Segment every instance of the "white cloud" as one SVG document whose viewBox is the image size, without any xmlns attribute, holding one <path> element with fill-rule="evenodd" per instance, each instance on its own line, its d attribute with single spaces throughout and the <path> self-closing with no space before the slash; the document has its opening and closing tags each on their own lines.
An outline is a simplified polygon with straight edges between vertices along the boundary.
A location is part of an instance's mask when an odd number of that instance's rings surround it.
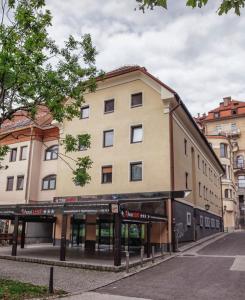
<svg viewBox="0 0 245 300">
<path fill-rule="evenodd" d="M 191 10 L 184 5 L 185 0 L 174 2 L 169 0 L 169 8 L 167 12 L 161 9 L 143 13 L 133 9 L 138 6 L 135 0 L 107 0 L 103 1 L 97 0 L 73 0 L 67 1 L 49 0 L 48 4 L 54 17 L 53 28 L 49 31 L 59 44 L 70 34 L 79 35 L 86 33 L 90 33 L 99 53 L 97 60 L 98 67 L 108 71 L 122 65 L 137 64 L 144 66 L 153 74 L 177 91 L 189 109 L 194 114 L 214 108 L 224 96 L 230 96 L 241 100 L 245 98 L 244 81 L 243 73 L 245 68 L 245 38 L 243 34 L 245 26 L 245 16 L 238 17 L 232 14 L 220 17 L 215 12 L 218 1 L 213 1 L 204 9 Z"/>
</svg>

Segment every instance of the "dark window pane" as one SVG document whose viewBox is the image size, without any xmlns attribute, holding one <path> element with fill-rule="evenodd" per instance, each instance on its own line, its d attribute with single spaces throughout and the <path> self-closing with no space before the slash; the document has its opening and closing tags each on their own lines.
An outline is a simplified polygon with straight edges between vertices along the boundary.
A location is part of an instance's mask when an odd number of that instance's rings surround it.
<svg viewBox="0 0 245 300">
<path fill-rule="evenodd" d="M 131 181 L 138 181 L 142 180 L 142 163 L 131 163 L 130 166 L 131 170 L 130 171 L 131 177 Z"/>
<path fill-rule="evenodd" d="M 6 190 L 8 191 L 12 191 L 13 189 L 14 177 L 8 177 L 7 180 L 7 185 Z"/>
<path fill-rule="evenodd" d="M 112 181 L 112 166 L 105 166 L 107 167 L 102 167 L 102 183 L 111 183 Z"/>
<path fill-rule="evenodd" d="M 103 145 L 104 147 L 108 147 L 113 146 L 113 142 L 114 132 L 113 130 L 108 130 L 110 131 L 104 131 L 103 138 Z"/>
<path fill-rule="evenodd" d="M 220 146 L 220 156 L 223 157 L 227 157 L 227 144 L 221 143 Z"/>
<path fill-rule="evenodd" d="M 105 103 L 104 112 L 106 113 L 115 111 L 114 110 L 114 99 L 110 99 L 112 100 L 106 100 Z"/>
<path fill-rule="evenodd" d="M 17 153 L 17 148 L 13 148 L 12 150 L 11 148 L 10 155 L 10 162 L 12 162 L 16 161 Z"/>
<path fill-rule="evenodd" d="M 81 119 L 89 118 L 89 106 L 85 106 L 87 107 L 82 107 L 81 110 Z"/>
<path fill-rule="evenodd" d="M 138 93 L 136 94 L 132 94 L 131 97 L 131 107 L 137 106 L 141 106 L 142 104 L 142 93 Z"/>
<path fill-rule="evenodd" d="M 17 179 L 17 184 L 16 189 L 19 190 L 23 190 L 24 186 L 24 176 L 18 176 Z"/>
</svg>

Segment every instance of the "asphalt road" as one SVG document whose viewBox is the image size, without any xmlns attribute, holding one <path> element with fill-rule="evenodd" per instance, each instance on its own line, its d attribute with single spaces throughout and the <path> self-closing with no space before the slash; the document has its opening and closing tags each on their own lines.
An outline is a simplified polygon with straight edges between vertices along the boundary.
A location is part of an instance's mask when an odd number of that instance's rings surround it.
<svg viewBox="0 0 245 300">
<path fill-rule="evenodd" d="M 201 249 L 198 247 L 185 254 L 134 275 L 111 284 L 106 287 L 98 289 L 97 293 L 160 300 L 170 299 L 177 300 L 183 299 L 188 300 L 196 299 L 195 300 L 245 300 L 245 232 L 234 233 L 229 234 L 213 243 L 212 243 Z M 243 266 L 241 271 L 237 271 L 236 265 Z M 239 264 L 235 263 L 239 258 Z"/>
</svg>

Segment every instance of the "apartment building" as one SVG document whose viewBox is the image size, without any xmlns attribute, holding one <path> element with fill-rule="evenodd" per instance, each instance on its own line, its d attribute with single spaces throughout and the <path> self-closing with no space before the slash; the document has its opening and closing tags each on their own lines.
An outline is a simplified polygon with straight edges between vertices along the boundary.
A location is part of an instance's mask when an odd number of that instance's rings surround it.
<svg viewBox="0 0 245 300">
<path fill-rule="evenodd" d="M 227 160 L 223 163 L 226 165 L 226 174 L 232 174 L 229 176 L 234 177 L 236 185 L 236 194 L 234 197 L 232 206 L 226 199 L 230 199 L 230 192 L 225 192 L 226 187 L 226 182 L 222 181 L 224 185 L 223 189 L 224 205 L 224 212 L 233 214 L 233 221 L 226 226 L 233 228 L 232 224 L 236 224 L 235 227 L 240 226 L 244 227 L 244 220 L 245 216 L 244 213 L 245 205 L 244 207 L 245 187 L 245 166 L 244 162 L 245 152 L 245 141 L 244 137 L 245 133 L 245 102 L 234 100 L 229 97 L 225 97 L 218 107 L 208 112 L 208 115 L 204 114 L 198 118 L 198 122 L 204 133 L 208 138 L 211 136 L 215 136 L 220 139 L 220 147 L 221 160 Z M 232 160 L 232 165 L 228 164 L 229 156 L 230 155 Z M 230 146 L 232 149 L 231 154 L 229 154 Z M 240 214 L 240 221 L 236 221 Z M 240 208 L 236 208 L 238 204 Z M 232 208 L 234 212 L 230 212 Z"/>
<path fill-rule="evenodd" d="M 8 145 L 9 151 L 1 163 L 2 167 L 0 170 L 0 204 L 22 204 L 52 201 L 55 195 L 55 191 L 57 170 L 57 156 L 59 129 L 52 123 L 52 119 L 46 107 L 40 106 L 35 121 L 29 119 L 25 112 L 19 110 L 10 121 L 5 121 L 0 131 L 1 145 Z M 52 228 L 43 224 L 41 227 L 36 224 L 36 228 L 33 224 L 28 227 L 27 238 L 32 239 L 36 235 L 36 231 L 38 231 L 39 238 L 46 237 L 52 233 Z M 2 232 L 7 230 L 2 226 Z M 5 222 L 5 226 L 10 224 Z M 49 234 L 44 232 L 48 230 Z"/>
<path fill-rule="evenodd" d="M 225 172 L 221 179 L 222 186 L 223 208 L 223 212 L 224 230 L 230 232 L 234 231 L 234 229 L 238 228 L 239 222 L 239 206 L 237 194 L 237 187 L 234 174 L 233 164 L 234 158 L 232 146 L 229 137 L 221 135 L 211 135 L 206 137 L 207 138 L 214 151 L 219 158 L 224 168 Z"/>
<path fill-rule="evenodd" d="M 78 246 L 83 243 L 86 249 L 93 252 L 103 244 L 114 245 L 115 265 L 120 265 L 121 247 L 131 248 L 146 245 L 148 253 L 151 245 L 166 249 L 175 248 L 177 242 L 186 242 L 195 240 L 222 230 L 222 204 L 220 178 L 223 174 L 224 170 L 217 156 L 177 93 L 147 71 L 144 67 L 128 66 L 107 73 L 104 78 L 99 78 L 96 92 L 85 94 L 85 102 L 81 109 L 80 118 L 75 118 L 60 125 L 60 139 L 67 134 L 77 135 L 87 133 L 91 135 L 91 145 L 89 149 L 80 148 L 77 152 L 69 153 L 71 160 L 70 169 L 61 157 L 66 155 L 63 145 L 59 145 L 59 155 L 53 172 L 46 175 L 57 175 L 56 182 L 52 189 L 53 203 L 42 206 L 23 206 L 22 211 L 32 215 L 37 207 L 41 213 L 35 218 L 48 215 L 54 224 L 54 242 L 61 247 L 60 259 L 65 260 L 65 248 L 67 244 Z M 76 159 L 83 156 L 89 156 L 93 162 L 92 167 L 89 171 L 91 182 L 83 187 L 74 184 L 72 170 L 75 166 Z M 43 192 L 35 197 L 36 201 L 44 199 Z M 40 185 L 43 174 L 36 179 Z M 15 225 L 20 221 L 17 215 Z M 188 195 L 183 191 L 190 191 Z M 0 210 L 4 211 L 4 205 Z M 51 143 L 56 144 L 55 140 Z"/>
</svg>

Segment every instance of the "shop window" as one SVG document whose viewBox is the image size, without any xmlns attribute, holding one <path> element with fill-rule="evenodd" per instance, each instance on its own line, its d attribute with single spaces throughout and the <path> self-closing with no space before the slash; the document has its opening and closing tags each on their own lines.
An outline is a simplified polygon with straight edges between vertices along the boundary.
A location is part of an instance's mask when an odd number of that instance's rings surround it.
<svg viewBox="0 0 245 300">
<path fill-rule="evenodd" d="M 102 169 L 102 181 L 103 185 L 105 183 L 112 183 L 112 166 L 103 166 Z"/>
<path fill-rule="evenodd" d="M 58 145 L 54 145 L 52 146 L 47 149 L 46 148 L 45 155 L 45 160 L 54 160 L 58 158 Z"/>
<path fill-rule="evenodd" d="M 113 146 L 114 130 L 107 130 L 109 131 L 104 131 L 103 134 L 103 147 L 109 147 Z"/>
<path fill-rule="evenodd" d="M 106 100 L 104 103 L 104 113 L 110 113 L 114 112 L 114 99 L 109 99 L 111 100 Z"/>
<path fill-rule="evenodd" d="M 203 216 L 200 216 L 200 226 L 202 229 L 203 225 Z"/>
<path fill-rule="evenodd" d="M 56 175 L 48 175 L 50 176 L 45 176 L 47 177 L 43 178 L 42 183 L 42 189 L 45 190 L 55 190 L 56 188 Z"/>
<path fill-rule="evenodd" d="M 7 177 L 7 183 L 6 190 L 8 191 L 12 191 L 13 189 L 14 180 L 14 176 L 9 176 L 11 177 Z"/>
<path fill-rule="evenodd" d="M 137 143 L 142 142 L 143 138 L 143 130 L 142 125 L 138 125 L 136 126 L 132 126 L 131 129 L 131 143 Z"/>
<path fill-rule="evenodd" d="M 17 181 L 16 190 L 23 190 L 24 188 L 24 176 L 17 176 Z"/>
<path fill-rule="evenodd" d="M 142 179 L 142 162 L 133 162 L 135 163 L 130 163 L 130 181 L 141 181 Z"/>
<path fill-rule="evenodd" d="M 190 212 L 187 212 L 187 226 L 191 226 L 192 222 L 192 219 L 191 221 L 192 217 Z"/>
<path fill-rule="evenodd" d="M 90 112 L 89 106 L 85 106 L 81 108 L 80 114 L 80 118 L 83 119 L 89 118 L 89 110 Z"/>
<path fill-rule="evenodd" d="M 10 151 L 10 160 L 8 161 L 12 162 L 15 162 L 17 157 L 17 148 L 12 148 Z"/>
</svg>

